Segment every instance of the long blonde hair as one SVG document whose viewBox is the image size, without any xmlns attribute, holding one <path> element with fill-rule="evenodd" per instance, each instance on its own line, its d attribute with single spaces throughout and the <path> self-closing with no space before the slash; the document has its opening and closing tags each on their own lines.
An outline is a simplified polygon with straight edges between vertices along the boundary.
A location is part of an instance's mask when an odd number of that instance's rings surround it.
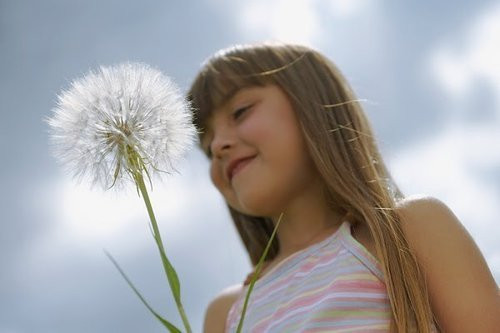
<svg viewBox="0 0 500 333">
<path fill-rule="evenodd" d="M 276 84 L 288 95 L 298 119 L 311 157 L 325 185 L 325 194 L 332 209 L 349 215 L 353 224 L 366 224 L 374 241 L 377 255 L 383 270 L 392 312 L 392 332 L 430 332 L 434 321 L 423 276 L 414 255 L 410 250 L 396 210 L 396 204 L 403 196 L 393 181 L 380 155 L 372 130 L 360 104 L 346 80 L 334 64 L 318 52 L 304 46 L 284 44 L 259 44 L 233 47 L 219 52 L 207 61 L 191 86 L 188 97 L 195 111 L 195 121 L 202 137 L 205 123 L 213 110 L 224 103 L 242 87 Z M 268 241 L 274 226 L 269 218 L 247 216 L 229 207 L 230 213 L 253 264 L 257 263 Z M 267 258 L 271 259 L 279 253 L 279 244 L 276 239 Z"/>
</svg>

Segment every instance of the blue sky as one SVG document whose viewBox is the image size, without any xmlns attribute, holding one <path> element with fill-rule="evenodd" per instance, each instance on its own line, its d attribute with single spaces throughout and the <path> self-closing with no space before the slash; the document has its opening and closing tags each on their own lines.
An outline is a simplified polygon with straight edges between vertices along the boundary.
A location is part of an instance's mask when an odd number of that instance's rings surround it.
<svg viewBox="0 0 500 333">
<path fill-rule="evenodd" d="M 423 193 L 438 197 L 450 206 L 479 245 L 495 277 L 500 285 L 500 254 L 498 217 L 500 213 L 500 58 L 500 1 L 385 2 L 372 0 L 180 1 L 14 1 L 0 0 L 0 152 L 1 156 L 0 229 L 0 333 L 45 332 L 159 332 L 164 331 L 129 289 L 103 253 L 103 247 L 112 253 L 156 309 L 180 325 L 147 224 L 146 212 L 134 189 L 121 193 L 90 190 L 86 184 L 76 184 L 59 167 L 49 153 L 47 127 L 42 119 L 50 115 L 58 93 L 76 78 L 101 65 L 110 65 L 125 61 L 142 61 L 160 69 L 186 90 L 204 59 L 219 49 L 236 43 L 272 40 L 301 42 L 319 49 L 339 65 L 364 103 L 391 171 L 406 194 Z M 224 287 L 242 281 L 251 268 L 221 199 L 208 180 L 208 163 L 198 150 L 192 150 L 178 169 L 182 172 L 156 185 L 152 197 L 168 252 L 180 276 L 185 307 L 196 332 L 201 330 L 204 309 L 210 299 Z"/>
</svg>

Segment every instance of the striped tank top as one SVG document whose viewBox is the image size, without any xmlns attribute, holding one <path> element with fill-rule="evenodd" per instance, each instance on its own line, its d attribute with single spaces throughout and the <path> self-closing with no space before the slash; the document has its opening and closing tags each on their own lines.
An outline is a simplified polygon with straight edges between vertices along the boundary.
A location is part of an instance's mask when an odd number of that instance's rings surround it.
<svg viewBox="0 0 500 333">
<path fill-rule="evenodd" d="M 380 265 L 373 255 L 352 236 L 350 223 L 346 221 L 342 223 L 338 230 L 327 238 L 305 249 L 295 253 L 277 265 L 255 283 L 248 305 L 242 332 L 389 332 L 391 316 L 390 306 Z M 247 285 L 229 311 L 226 323 L 226 332 L 236 332 L 248 286 Z"/>
</svg>

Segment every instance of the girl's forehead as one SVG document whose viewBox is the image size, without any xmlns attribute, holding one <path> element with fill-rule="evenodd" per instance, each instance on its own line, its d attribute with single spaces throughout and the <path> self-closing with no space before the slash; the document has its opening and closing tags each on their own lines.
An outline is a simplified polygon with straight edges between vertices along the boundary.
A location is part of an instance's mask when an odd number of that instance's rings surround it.
<svg viewBox="0 0 500 333">
<path fill-rule="evenodd" d="M 250 90 L 258 86 L 253 85 L 249 86 L 243 86 L 235 88 L 230 91 L 220 99 L 219 103 L 213 105 L 213 107 L 209 110 L 208 110 L 205 123 L 210 122 L 214 117 L 214 115 L 219 114 L 223 111 L 231 107 L 232 103 L 237 99 L 245 95 Z"/>
<path fill-rule="evenodd" d="M 235 87 L 227 92 L 221 99 L 219 103 L 215 105 L 214 110 L 221 109 L 226 107 L 230 105 L 235 99 L 244 95 L 253 89 L 266 86 L 268 84 L 244 84 L 246 85 L 242 85 Z"/>
</svg>

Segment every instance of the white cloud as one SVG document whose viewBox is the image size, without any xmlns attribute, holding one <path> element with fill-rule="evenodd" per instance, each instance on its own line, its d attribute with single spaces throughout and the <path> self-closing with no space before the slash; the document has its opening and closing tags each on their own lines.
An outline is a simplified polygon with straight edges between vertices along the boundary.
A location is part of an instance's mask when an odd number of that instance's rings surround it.
<svg viewBox="0 0 500 333">
<path fill-rule="evenodd" d="M 456 40 L 445 40 L 431 53 L 428 70 L 437 77 L 439 86 L 447 96 L 449 103 L 443 107 L 453 110 L 461 109 L 475 118 L 474 122 L 457 119 L 453 112 L 448 113 L 449 123 L 453 124 L 440 133 L 404 150 L 395 156 L 394 163 L 396 176 L 406 189 L 413 191 L 423 190 L 446 200 L 461 219 L 480 247 L 494 273 L 496 280 L 500 283 L 500 249 L 497 238 L 500 231 L 498 224 L 500 193 L 499 183 L 500 177 L 500 151 L 498 147 L 500 139 L 500 5 L 497 3 L 475 18 L 465 32 L 465 38 Z M 496 118 L 481 122 L 475 109 L 466 109 L 467 102 L 474 99 L 478 83 L 481 88 L 487 89 L 494 94 L 491 105 L 482 106 L 496 113 Z"/>
<path fill-rule="evenodd" d="M 68 234 L 77 239 L 84 240 L 91 238 L 107 238 L 117 234 L 121 230 L 140 217 L 142 212 L 140 206 L 141 202 L 139 197 L 129 194 L 127 195 L 115 193 L 111 191 L 104 192 L 100 190 L 92 190 L 88 188 L 87 184 L 81 185 L 77 185 L 72 181 L 65 179 L 60 187 L 61 193 L 59 197 L 61 202 L 61 209 L 56 211 L 60 214 L 58 220 L 59 224 Z"/>
<path fill-rule="evenodd" d="M 332 13 L 335 17 L 344 18 L 348 18 L 354 15 L 360 11 L 364 8 L 366 8 L 370 1 L 368 0 L 329 0 L 332 9 Z"/>
<path fill-rule="evenodd" d="M 52 223 L 32 243 L 31 249 L 51 248 L 51 244 L 69 242 L 85 250 L 111 245 L 116 245 L 126 252 L 133 252 L 153 243 L 149 229 L 149 219 L 144 201 L 138 194 L 132 181 L 122 191 L 93 189 L 86 183 L 78 184 L 67 177 L 56 180 L 48 180 L 32 191 L 31 203 Z M 163 180 L 154 182 L 152 191 L 148 185 L 149 196 L 162 234 L 176 235 L 180 239 L 191 231 L 194 223 L 192 216 L 192 207 L 201 207 L 213 204 L 216 193 L 210 184 L 209 176 L 198 177 L 196 167 L 209 167 L 201 161 L 201 153 L 195 152 L 178 167 L 183 173 L 170 175 Z"/>
<path fill-rule="evenodd" d="M 495 7 L 489 8 L 472 23 L 463 41 L 455 41 L 455 45 L 461 42 L 466 44 L 452 47 L 448 41 L 439 46 L 431 56 L 429 69 L 433 72 L 444 89 L 454 98 L 459 99 L 461 95 L 467 97 L 467 93 L 474 85 L 477 80 L 482 80 L 490 84 L 496 96 L 497 110 L 500 105 L 500 4 L 497 3 Z"/>
<path fill-rule="evenodd" d="M 494 180 L 490 178 L 491 174 L 486 171 L 500 170 L 500 150 L 491 149 L 493 142 L 500 142 L 500 131 L 495 126 L 453 127 L 445 129 L 439 134 L 426 140 L 407 147 L 402 151 L 394 155 L 390 163 L 393 175 L 405 194 L 423 193 L 431 195 L 444 201 L 455 213 L 471 234 L 483 252 L 497 280 L 500 281 L 500 248 L 498 244 L 498 202 L 500 202 L 500 190 Z"/>
<path fill-rule="evenodd" d="M 149 220 L 143 199 L 135 191 L 134 185 L 130 183 L 130 188 L 122 192 L 117 192 L 113 190 L 105 191 L 98 189 L 90 189 L 88 184 L 77 184 L 70 179 L 64 178 L 55 186 L 51 186 L 50 190 L 44 189 L 45 194 L 51 191 L 52 195 L 46 197 L 45 206 L 52 207 L 51 211 L 54 216 L 54 230 L 77 241 L 104 241 L 123 236 L 122 233 L 131 228 L 133 224 L 139 223 L 145 229 Z M 156 183 L 152 192 L 149 188 L 149 192 L 155 213 L 158 219 L 161 217 L 168 221 L 176 220 L 187 208 L 187 202 L 192 195 L 188 186 L 183 183 L 182 177 L 172 177 L 166 184 Z M 171 229 L 182 228 L 181 224 L 172 223 L 167 227 Z"/>
<path fill-rule="evenodd" d="M 260 0 L 245 2 L 243 6 L 240 10 L 241 20 L 241 29 L 247 33 L 254 35 L 265 35 L 267 38 L 287 42 L 296 42 L 310 45 L 315 42 L 319 32 L 318 22 L 319 20 L 314 0 L 280 0 L 272 1 Z"/>
<path fill-rule="evenodd" d="M 239 20 L 240 26 L 245 35 L 257 38 L 262 35 L 266 39 L 277 40 L 285 42 L 290 42 L 301 43 L 307 45 L 314 45 L 319 44 L 328 39 L 330 32 L 321 28 L 321 22 L 322 14 L 326 13 L 328 17 L 335 19 L 345 19 L 350 18 L 367 6 L 369 0 L 331 0 L 327 2 L 316 0 L 276 0 L 272 1 L 264 0 L 243 2 L 242 7 L 237 10 L 241 17 Z"/>
</svg>

